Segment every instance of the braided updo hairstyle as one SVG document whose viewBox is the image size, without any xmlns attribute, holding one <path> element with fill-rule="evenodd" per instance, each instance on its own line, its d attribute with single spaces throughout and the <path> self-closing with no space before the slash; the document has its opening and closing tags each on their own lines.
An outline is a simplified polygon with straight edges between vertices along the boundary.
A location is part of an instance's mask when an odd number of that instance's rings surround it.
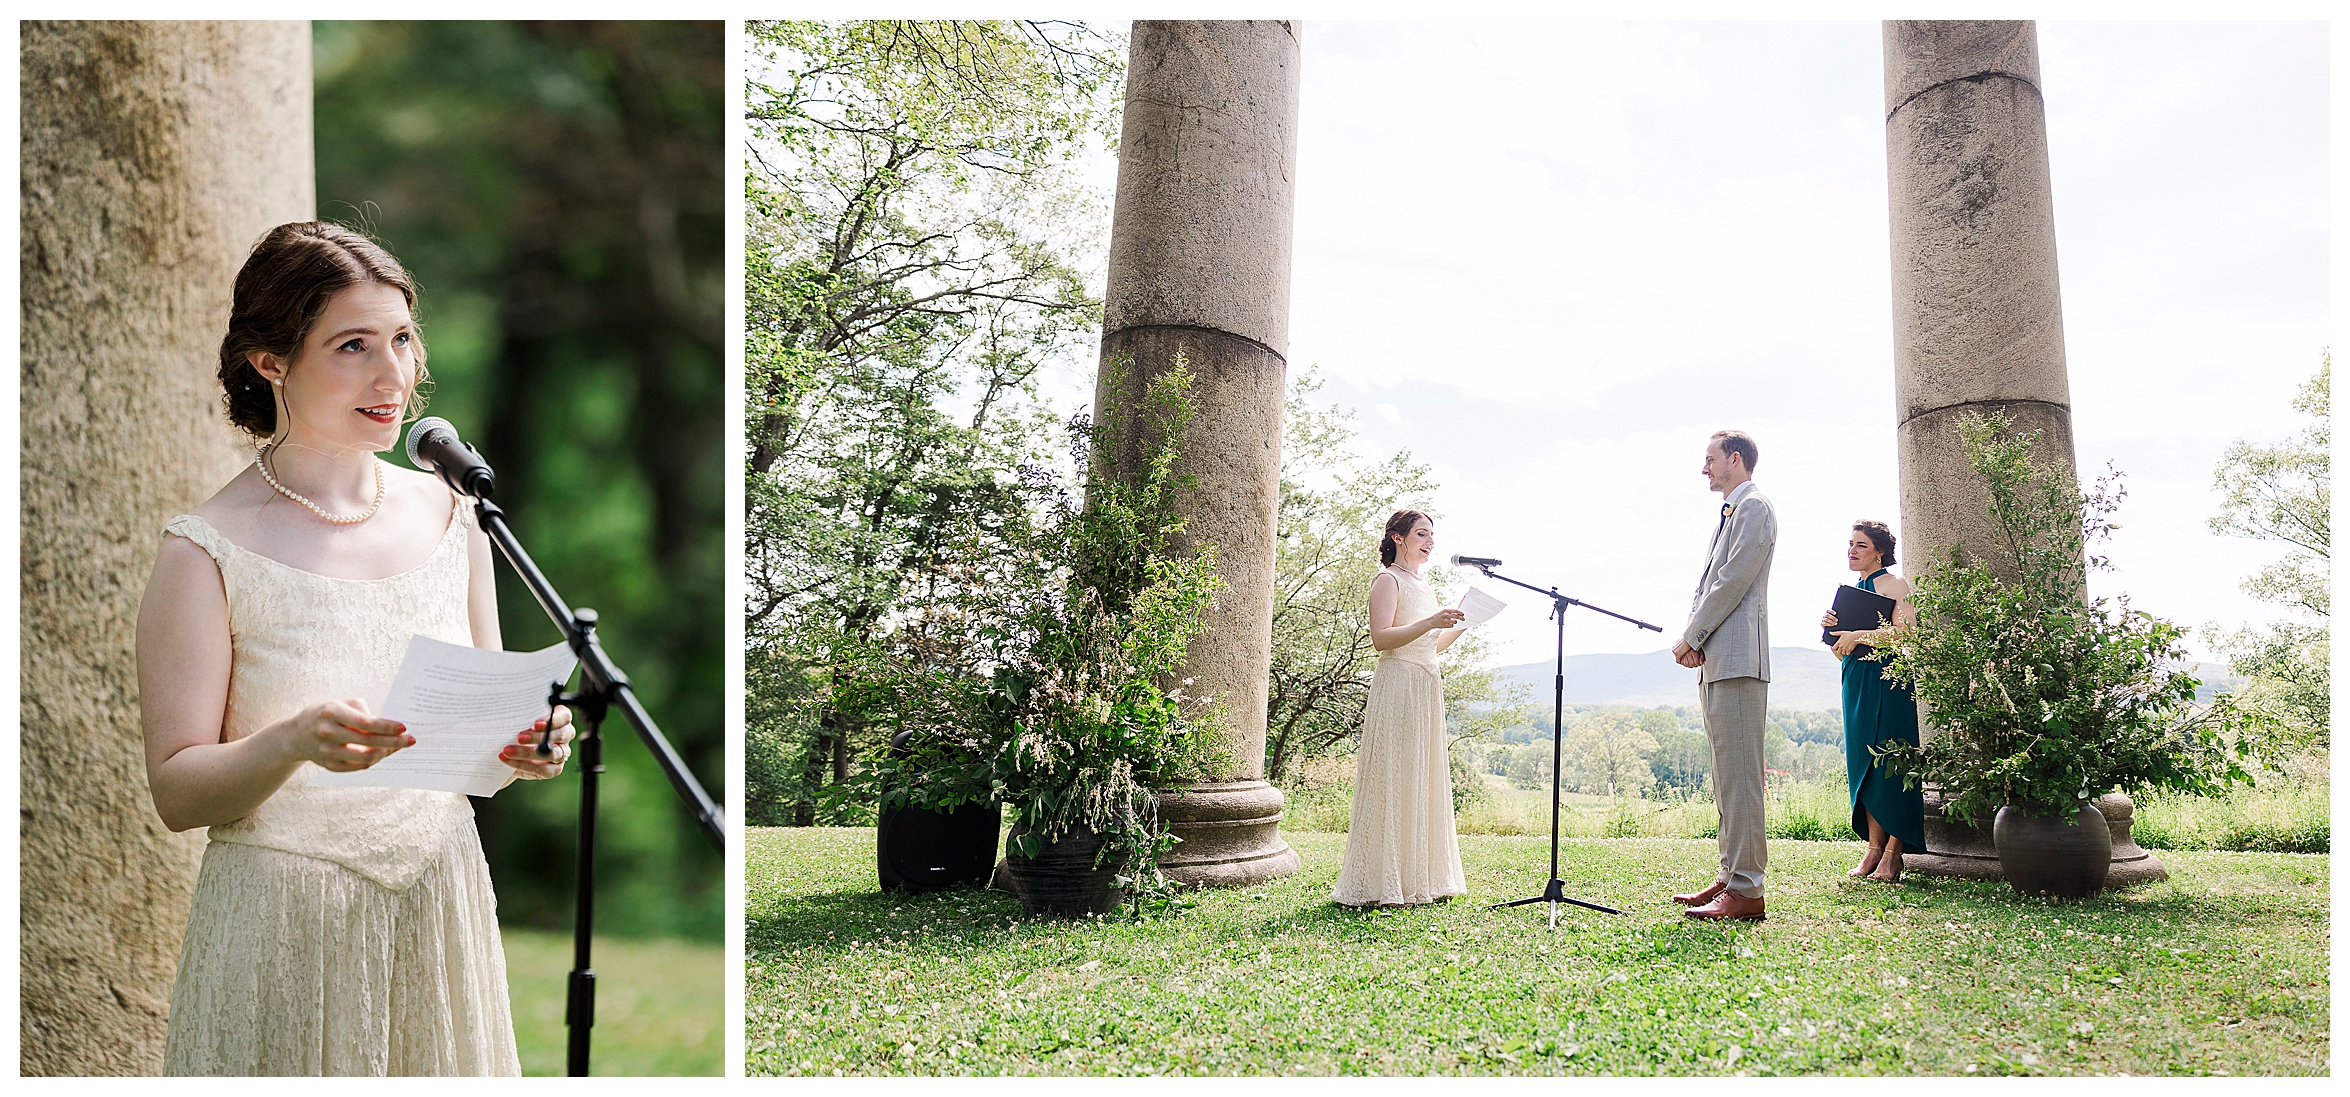
<svg viewBox="0 0 2350 1097">
<path fill-rule="evenodd" d="M 254 247 L 235 279 L 231 316 L 220 348 L 219 375 L 228 422 L 257 438 L 270 439 L 277 430 L 277 401 L 272 384 L 249 363 L 252 353 L 263 352 L 290 363 L 336 293 L 368 281 L 398 289 L 413 315 L 418 295 L 413 279 L 390 253 L 362 233 L 340 225 L 316 221 L 288 223 L 269 230 Z M 423 407 L 428 380 L 425 345 L 419 333 L 412 344 L 417 375 L 410 388 L 405 417 L 414 417 Z"/>
<path fill-rule="evenodd" d="M 1881 567 L 1891 567 L 1897 563 L 1895 550 L 1896 538 L 1887 524 L 1881 521 L 1864 519 L 1854 522 L 1853 531 L 1863 533 L 1881 555 Z"/>
<path fill-rule="evenodd" d="M 1394 512 L 1386 524 L 1382 537 L 1379 553 L 1383 565 L 1393 566 L 1397 555 L 1397 535 L 1409 535 L 1420 521 L 1433 521 L 1425 513 L 1417 510 L 1407 509 Z"/>
</svg>

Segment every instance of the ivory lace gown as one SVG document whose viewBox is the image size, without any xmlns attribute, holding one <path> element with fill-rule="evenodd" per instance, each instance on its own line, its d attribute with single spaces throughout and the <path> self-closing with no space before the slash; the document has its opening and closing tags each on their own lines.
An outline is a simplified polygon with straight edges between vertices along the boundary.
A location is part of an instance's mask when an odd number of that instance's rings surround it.
<svg viewBox="0 0 2350 1097">
<path fill-rule="evenodd" d="M 1408 644 L 1381 653 L 1375 667 L 1356 759 L 1355 792 L 1343 866 L 1332 895 L 1334 901 L 1351 906 L 1422 904 L 1467 893 L 1455 833 L 1442 687 L 1438 667 L 1439 630 L 1432 630 Z M 1425 582 L 1398 568 L 1386 569 L 1398 582 L 1396 621 L 1408 623 L 1428 617 L 1440 608 L 1439 600 Z"/>
<path fill-rule="evenodd" d="M 315 768 L 306 764 L 250 816 L 210 828 L 172 996 L 164 1069 L 171 1075 L 517 1075 L 518 1068 L 494 895 L 467 799 L 460 794 L 400 789 L 309 787 Z M 413 632 L 461 645 L 473 643 L 467 606 L 470 512 L 459 505 L 432 556 L 409 572 L 381 580 L 338 579 L 302 571 L 240 548 L 198 516 L 180 515 L 164 528 L 209 552 L 220 570 L 228 601 L 233 653 L 224 734 L 232 742 L 320 701 L 350 697 L 381 702 Z"/>
</svg>

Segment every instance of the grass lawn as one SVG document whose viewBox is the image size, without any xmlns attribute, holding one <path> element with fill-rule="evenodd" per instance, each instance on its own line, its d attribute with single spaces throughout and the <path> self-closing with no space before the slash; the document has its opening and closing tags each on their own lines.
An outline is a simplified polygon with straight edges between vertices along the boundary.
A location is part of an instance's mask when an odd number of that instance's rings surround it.
<svg viewBox="0 0 2350 1097">
<path fill-rule="evenodd" d="M 695 942 L 597 938 L 591 955 L 598 978 L 590 1067 L 595 1076 L 664 1076 L 724 1074 L 724 952 L 720 946 Z M 502 931 L 522 1074 L 563 1076 L 568 1038 L 563 1016 L 573 947 L 570 935 L 507 927 Z"/>
<path fill-rule="evenodd" d="M 1550 931 L 1540 907 L 1489 913 L 1482 904 L 1538 892 L 1548 863 L 1546 837 L 1463 836 L 1469 899 L 1426 908 L 1355 912 L 1328 902 L 1344 835 L 1291 833 L 1306 868 L 1258 889 L 1202 892 L 1197 907 L 1149 922 L 1027 923 L 1010 893 L 969 890 L 892 898 L 876 891 L 870 829 L 751 829 L 747 851 L 748 1067 L 750 1074 L 1719 1074 L 2319 1074 L 2329 1068 L 2327 856 L 2165 851 L 2172 880 L 2086 901 L 2022 900 L 2005 885 L 1917 879 L 1901 889 L 1846 880 L 1859 843 L 1772 841 L 1771 917 L 1764 923 L 1722 927 L 1686 921 L 1665 893 L 1711 879 L 1713 843 L 1686 839 L 1573 840 L 1561 854 L 1568 894 L 1630 909 L 1625 918 L 1571 908 Z"/>
</svg>

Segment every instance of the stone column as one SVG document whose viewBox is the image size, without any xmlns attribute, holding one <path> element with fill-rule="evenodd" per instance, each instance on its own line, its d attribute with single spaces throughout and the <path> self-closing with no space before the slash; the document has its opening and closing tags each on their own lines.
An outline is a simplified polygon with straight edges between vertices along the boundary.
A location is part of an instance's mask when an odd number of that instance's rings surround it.
<svg viewBox="0 0 2350 1097">
<path fill-rule="evenodd" d="M 1185 675 L 1225 704 L 1229 772 L 1162 799 L 1162 810 L 1182 842 L 1163 863 L 1170 876 L 1188 883 L 1240 886 L 1291 874 L 1299 861 L 1277 832 L 1283 797 L 1262 778 L 1287 338 L 1299 71 L 1298 27 L 1287 21 L 1136 21 L 1132 33 L 1095 407 L 1105 424 L 1131 420 L 1132 404 L 1152 378 L 1183 356 L 1196 379 L 1197 408 L 1180 456 L 1197 485 L 1176 504 L 1197 536 L 1215 544 L 1224 589 L 1189 652 Z M 1098 454 L 1113 472 L 1131 472 L 1132 452 Z"/>
<path fill-rule="evenodd" d="M 1903 556 L 1914 569 L 1928 569 L 1949 550 L 1991 537 L 1987 489 L 1970 467 L 1954 428 L 1963 413 L 2004 411 L 2020 429 L 2044 431 L 2036 456 L 2060 462 L 2069 477 L 2075 461 L 2059 292 L 2046 131 L 2034 25 L 2028 21 L 1888 21 L 1883 24 Z M 1926 835 L 1932 853 L 1907 859 L 1916 871 L 1996 879 L 2000 873 L 1988 830 L 1943 823 L 1938 800 L 1929 792 Z M 2105 806 L 2116 835 L 2112 885 L 2162 876 L 2162 867 L 2128 838 L 2129 809 L 2124 801 Z"/>
<path fill-rule="evenodd" d="M 159 1073 L 169 997 L 204 835 L 168 833 L 153 810 L 145 777 L 134 648 L 137 607 L 167 519 L 205 500 L 251 458 L 225 421 L 215 375 L 235 270 L 267 227 L 314 214 L 309 26 L 303 23 L 25 23 L 21 25 L 21 952 L 21 1071 L 26 1074 L 110 1075 Z"/>
</svg>

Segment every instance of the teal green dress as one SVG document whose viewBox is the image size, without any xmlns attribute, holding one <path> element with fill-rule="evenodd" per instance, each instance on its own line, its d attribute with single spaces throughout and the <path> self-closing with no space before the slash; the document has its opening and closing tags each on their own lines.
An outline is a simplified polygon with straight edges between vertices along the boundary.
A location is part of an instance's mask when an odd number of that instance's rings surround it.
<svg viewBox="0 0 2350 1097">
<path fill-rule="evenodd" d="M 1896 741 L 1917 744 L 1919 733 L 1915 699 L 1911 688 L 1882 678 L 1883 663 L 1865 659 L 1856 651 L 1842 661 L 1842 693 L 1848 780 L 1852 801 L 1852 828 L 1865 838 L 1871 816 L 1889 835 L 1901 841 L 1905 852 L 1924 852 L 1922 789 L 1903 789 L 1901 779 L 1876 766 L 1869 747 Z M 1859 588 L 1875 593 L 1873 579 L 1888 573 L 1882 568 L 1859 582 Z"/>
</svg>

